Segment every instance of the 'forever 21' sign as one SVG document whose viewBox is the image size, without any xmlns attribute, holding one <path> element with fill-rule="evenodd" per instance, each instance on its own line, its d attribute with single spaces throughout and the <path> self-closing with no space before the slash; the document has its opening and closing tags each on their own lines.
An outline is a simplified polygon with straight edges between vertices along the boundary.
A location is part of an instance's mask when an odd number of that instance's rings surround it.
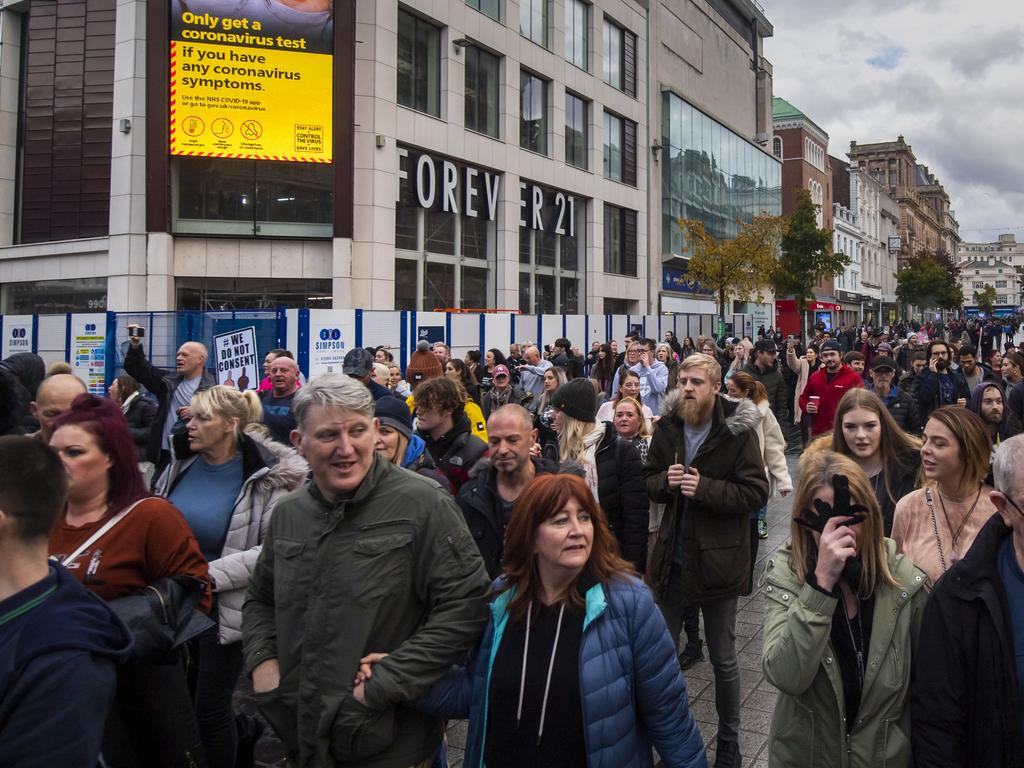
<svg viewBox="0 0 1024 768">
<path fill-rule="evenodd" d="M 552 190 L 527 182 L 520 182 L 520 215 L 519 226 L 561 235 L 575 236 L 575 197 L 557 190 Z"/>
<path fill-rule="evenodd" d="M 419 207 L 494 221 L 498 207 L 501 175 L 466 164 L 399 146 L 397 162 L 400 200 L 408 193 Z M 576 235 L 576 209 L 574 196 L 528 182 L 520 182 L 520 215 L 519 226 L 571 237 Z"/>
</svg>

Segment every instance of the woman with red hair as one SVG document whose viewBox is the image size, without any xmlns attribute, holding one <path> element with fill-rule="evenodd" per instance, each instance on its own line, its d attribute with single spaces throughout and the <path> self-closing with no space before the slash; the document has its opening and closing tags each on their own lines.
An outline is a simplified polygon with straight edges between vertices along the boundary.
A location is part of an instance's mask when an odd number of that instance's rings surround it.
<svg viewBox="0 0 1024 768">
<path fill-rule="evenodd" d="M 617 552 L 617 542 L 586 483 L 578 477 L 564 474 L 539 476 L 516 502 L 506 531 L 503 576 L 496 581 L 490 621 L 474 657 L 466 667 L 453 667 L 419 705 L 421 709 L 451 719 L 470 717 L 464 764 L 503 768 L 518 766 L 586 766 L 590 768 L 651 767 L 652 744 L 668 768 L 707 766 L 702 740 L 689 708 L 686 686 L 677 661 L 675 643 L 647 587 Z M 372 665 L 383 656 L 374 653 L 363 659 L 359 680 L 372 675 Z"/>
<path fill-rule="evenodd" d="M 48 551 L 96 596 L 108 602 L 137 592 L 163 577 L 187 575 L 207 582 L 208 568 L 193 535 L 179 511 L 164 499 L 150 496 L 139 471 L 135 446 L 121 407 L 110 400 L 83 393 L 74 399 L 70 409 L 57 418 L 50 444 L 62 460 L 69 479 L 68 507 L 51 532 Z M 131 661 L 119 668 L 117 691 L 104 736 L 103 755 L 108 766 L 164 766 L 206 763 L 182 666 Z M 209 588 L 201 606 L 209 610 Z"/>
</svg>

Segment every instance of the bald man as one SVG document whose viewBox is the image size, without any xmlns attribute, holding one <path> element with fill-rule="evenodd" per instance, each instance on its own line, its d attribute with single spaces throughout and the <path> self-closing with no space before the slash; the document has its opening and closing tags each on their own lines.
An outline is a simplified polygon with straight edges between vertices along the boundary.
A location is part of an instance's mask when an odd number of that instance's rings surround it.
<svg viewBox="0 0 1024 768">
<path fill-rule="evenodd" d="M 189 341 L 181 345 L 176 354 L 176 370 L 156 368 L 146 358 L 141 345 L 141 337 L 130 336 L 129 348 L 124 361 L 125 371 L 151 392 L 158 400 L 158 411 L 147 443 L 145 459 L 156 463 L 155 482 L 170 459 L 170 442 L 175 425 L 189 417 L 189 402 L 195 393 L 214 386 L 217 382 L 213 373 L 205 368 L 208 355 L 207 348 L 199 342 Z"/>
<path fill-rule="evenodd" d="M 87 387 L 81 379 L 69 374 L 57 374 L 44 379 L 36 392 L 36 399 L 29 404 L 29 408 L 41 427 L 33 436 L 48 444 L 52 435 L 54 422 L 63 412 L 69 409 L 75 397 L 87 392 Z"/>
<path fill-rule="evenodd" d="M 295 360 L 282 356 L 274 359 L 270 364 L 268 374 L 271 384 L 271 390 L 260 393 L 263 410 L 262 420 L 270 432 L 272 439 L 287 446 L 291 446 L 291 432 L 297 427 L 292 408 L 292 402 L 298 389 L 299 369 Z"/>
</svg>

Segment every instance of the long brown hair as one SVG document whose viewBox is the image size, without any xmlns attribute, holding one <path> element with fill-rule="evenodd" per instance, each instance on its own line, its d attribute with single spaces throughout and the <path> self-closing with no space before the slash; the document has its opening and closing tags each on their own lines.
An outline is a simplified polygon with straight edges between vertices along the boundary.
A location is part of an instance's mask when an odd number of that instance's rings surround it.
<svg viewBox="0 0 1024 768">
<path fill-rule="evenodd" d="M 865 473 L 851 458 L 829 450 L 821 450 L 802 456 L 801 461 L 801 478 L 793 500 L 789 548 L 792 553 L 792 566 L 799 583 L 804 583 L 806 575 L 816 566 L 818 548 L 811 531 L 796 522 L 802 511 L 812 508 L 812 500 L 822 487 L 831 487 L 833 475 L 841 475 L 848 478 L 851 504 L 863 506 L 867 511 L 866 519 L 859 524 L 858 541 L 863 570 L 858 593 L 862 599 L 870 598 L 879 586 L 900 586 L 889 570 L 884 540 L 884 521 L 879 504 Z"/>
<path fill-rule="evenodd" d="M 741 371 L 736 371 L 731 377 L 731 381 L 742 390 L 745 396 L 756 404 L 760 404 L 768 399 L 768 394 L 766 389 L 763 384 L 748 373 Z"/>
<path fill-rule="evenodd" d="M 876 414 L 880 425 L 880 437 L 879 450 L 883 479 L 887 495 L 894 504 L 898 499 L 893 494 L 890 477 L 897 465 L 905 467 L 913 466 L 921 447 L 921 441 L 905 432 L 899 427 L 878 395 L 872 391 L 859 387 L 847 391 L 841 399 L 836 412 L 830 446 L 831 450 L 848 457 L 852 457 L 852 452 L 846 442 L 843 432 L 843 420 L 845 415 L 856 409 L 864 409 Z"/>
<path fill-rule="evenodd" d="M 958 483 L 983 484 L 990 468 L 992 446 L 982 418 L 969 409 L 956 406 L 944 406 L 937 409 L 930 414 L 928 421 L 934 420 L 944 425 L 953 435 L 958 447 L 963 468 Z"/>
<path fill-rule="evenodd" d="M 507 580 L 506 590 L 515 587 L 516 593 L 509 606 L 510 617 L 516 622 L 524 620 L 530 602 L 539 597 L 540 581 L 534 548 L 537 531 L 546 521 L 560 512 L 570 500 L 575 500 L 586 514 L 590 515 L 593 526 L 593 538 L 590 556 L 581 574 L 585 573 L 598 582 L 604 583 L 616 576 L 636 574 L 631 565 L 620 557 L 616 538 L 609 528 L 606 517 L 583 479 L 574 475 L 550 474 L 537 477 L 515 503 L 505 534 L 505 547 L 502 568 Z M 563 600 L 571 605 L 583 605 L 583 599 L 578 593 L 579 575 L 569 588 Z"/>
</svg>

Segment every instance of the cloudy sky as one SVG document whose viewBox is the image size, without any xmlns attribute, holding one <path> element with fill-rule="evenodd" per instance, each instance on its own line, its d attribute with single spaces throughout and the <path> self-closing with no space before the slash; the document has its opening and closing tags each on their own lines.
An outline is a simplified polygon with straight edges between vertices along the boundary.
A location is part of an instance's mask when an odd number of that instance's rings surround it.
<svg viewBox="0 0 1024 768">
<path fill-rule="evenodd" d="M 863 143 L 891 140 L 902 133 L 918 159 L 936 174 L 950 196 L 964 241 L 994 242 L 1000 232 L 1015 231 L 1018 241 L 1024 241 L 1024 0 L 760 0 L 776 32 L 765 44 L 765 54 L 774 66 L 774 94 L 790 101 L 830 134 L 830 154 L 845 159 L 851 139 Z"/>
</svg>

